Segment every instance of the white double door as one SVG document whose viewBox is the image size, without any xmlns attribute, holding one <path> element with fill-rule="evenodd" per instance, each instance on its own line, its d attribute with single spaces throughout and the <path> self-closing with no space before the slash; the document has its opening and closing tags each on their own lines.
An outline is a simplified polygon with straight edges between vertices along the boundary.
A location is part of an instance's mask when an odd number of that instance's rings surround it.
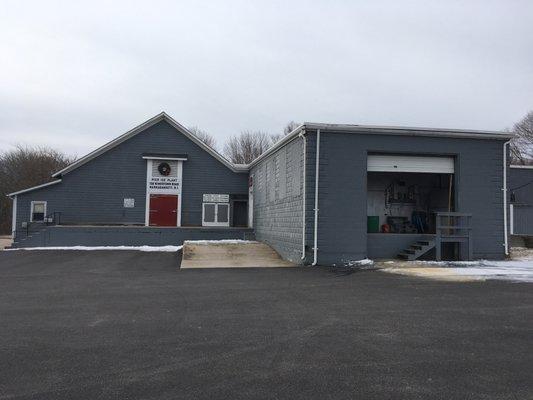
<svg viewBox="0 0 533 400">
<path fill-rule="evenodd" d="M 229 226 L 229 203 L 203 203 L 202 218 L 202 226 Z"/>
</svg>

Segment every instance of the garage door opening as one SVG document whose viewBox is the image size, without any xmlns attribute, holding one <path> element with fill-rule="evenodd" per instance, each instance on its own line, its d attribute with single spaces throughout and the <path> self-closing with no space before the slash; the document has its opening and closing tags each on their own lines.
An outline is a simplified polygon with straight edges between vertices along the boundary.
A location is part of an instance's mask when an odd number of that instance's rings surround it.
<svg viewBox="0 0 533 400">
<path fill-rule="evenodd" d="M 367 172 L 367 211 L 368 233 L 421 234 L 436 234 L 436 216 L 438 212 L 450 212 L 455 210 L 454 195 L 453 174 L 435 173 L 376 172 Z"/>
<path fill-rule="evenodd" d="M 367 165 L 367 207 L 368 233 L 423 234 L 436 234 L 436 215 L 440 212 L 454 212 L 455 185 L 453 184 L 454 172 L 454 157 L 369 154 Z"/>
<path fill-rule="evenodd" d="M 413 260 L 420 258 L 451 259 L 471 258 L 472 250 L 470 232 L 471 215 L 456 212 L 455 158 L 445 156 L 418 156 L 369 154 L 367 167 L 367 247 L 369 256 L 376 258 L 399 258 Z M 465 256 L 467 248 L 469 256 Z"/>
</svg>

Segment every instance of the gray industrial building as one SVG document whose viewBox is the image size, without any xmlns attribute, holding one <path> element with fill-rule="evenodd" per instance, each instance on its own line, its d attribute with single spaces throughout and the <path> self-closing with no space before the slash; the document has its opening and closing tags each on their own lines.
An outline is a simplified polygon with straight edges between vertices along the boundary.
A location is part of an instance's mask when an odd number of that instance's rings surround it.
<svg viewBox="0 0 533 400">
<path fill-rule="evenodd" d="M 14 247 L 77 245 L 155 245 L 178 244 L 187 239 L 255 238 L 269 244 L 285 258 L 297 263 L 328 265 L 350 264 L 365 258 L 477 258 L 500 259 L 505 256 L 507 242 L 505 202 L 506 144 L 512 136 L 501 132 L 304 123 L 249 165 L 235 165 L 207 146 L 165 113 L 161 113 L 56 173 L 52 182 L 10 194 L 13 199 Z"/>
</svg>

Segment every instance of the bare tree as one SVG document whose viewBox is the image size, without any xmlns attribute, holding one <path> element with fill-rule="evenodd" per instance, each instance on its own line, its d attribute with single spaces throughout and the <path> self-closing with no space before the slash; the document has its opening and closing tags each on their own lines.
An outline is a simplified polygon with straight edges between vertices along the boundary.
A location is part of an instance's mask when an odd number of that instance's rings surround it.
<svg viewBox="0 0 533 400">
<path fill-rule="evenodd" d="M 248 164 L 268 149 L 272 143 L 271 137 L 267 133 L 259 131 L 243 131 L 238 135 L 230 137 L 224 146 L 224 154 L 231 162 L 238 164 Z"/>
<path fill-rule="evenodd" d="M 272 143 L 273 144 L 280 140 L 287 135 L 296 129 L 300 124 L 294 121 L 289 121 L 285 126 L 283 130 L 283 133 L 277 134 L 273 134 L 271 135 Z"/>
<path fill-rule="evenodd" d="M 512 139 L 510 147 L 512 162 L 519 164 L 533 164 L 533 111 L 530 111 L 522 120 L 515 124 L 512 131 L 516 136 Z"/>
<path fill-rule="evenodd" d="M 45 147 L 31 147 L 19 145 L 13 150 L 9 151 L 0 154 L 0 231 L 4 234 L 10 232 L 11 224 L 11 200 L 5 196 L 13 192 L 47 182 L 52 180 L 51 174 L 63 168 L 74 161 L 76 158 L 70 157 L 59 151 Z"/>
<path fill-rule="evenodd" d="M 284 128 L 284 135 L 287 135 L 293 131 L 300 126 L 300 124 L 292 120 L 288 122 Z"/>
<path fill-rule="evenodd" d="M 216 139 L 211 135 L 205 131 L 195 126 L 189 128 L 190 133 L 191 132 L 199 139 L 211 148 L 216 149 L 217 146 Z"/>
</svg>

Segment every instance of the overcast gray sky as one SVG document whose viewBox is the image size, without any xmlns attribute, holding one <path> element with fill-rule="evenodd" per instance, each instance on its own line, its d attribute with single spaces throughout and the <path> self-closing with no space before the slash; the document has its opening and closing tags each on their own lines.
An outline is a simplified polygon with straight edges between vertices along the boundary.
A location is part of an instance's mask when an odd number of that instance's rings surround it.
<svg viewBox="0 0 533 400">
<path fill-rule="evenodd" d="M 497 130 L 509 127 L 533 107 L 533 1 L 427 1 L 219 1 L 37 1 L 2 1 L 0 9 L 0 151 L 17 143 L 44 144 L 81 156 L 163 110 L 186 126 L 196 125 L 212 134 L 222 143 L 229 135 L 248 129 L 278 133 L 288 120 L 322 122 L 468 128 Z"/>
</svg>

